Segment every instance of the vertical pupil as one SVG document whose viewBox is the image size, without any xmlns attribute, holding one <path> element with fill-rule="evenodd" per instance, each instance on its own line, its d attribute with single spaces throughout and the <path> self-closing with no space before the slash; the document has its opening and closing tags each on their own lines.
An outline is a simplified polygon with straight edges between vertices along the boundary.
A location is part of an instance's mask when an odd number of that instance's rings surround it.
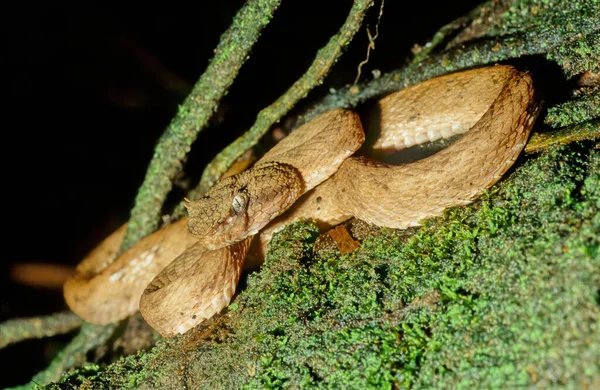
<svg viewBox="0 0 600 390">
<path fill-rule="evenodd" d="M 245 208 L 246 204 L 246 196 L 240 193 L 238 193 L 234 198 L 232 203 L 232 207 L 236 215 L 240 214 Z"/>
</svg>

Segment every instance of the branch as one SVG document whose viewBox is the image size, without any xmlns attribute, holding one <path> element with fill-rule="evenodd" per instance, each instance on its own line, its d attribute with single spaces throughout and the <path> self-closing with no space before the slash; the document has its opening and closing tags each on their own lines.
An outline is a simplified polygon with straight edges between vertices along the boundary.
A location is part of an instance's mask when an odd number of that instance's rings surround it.
<svg viewBox="0 0 600 390">
<path fill-rule="evenodd" d="M 0 350 L 8 345 L 29 339 L 50 337 L 61 334 L 67 333 L 82 325 L 83 320 L 75 314 L 71 312 L 61 312 L 50 315 L 28 318 L 8 320 L 0 325 Z"/>
<path fill-rule="evenodd" d="M 563 145 L 578 141 L 589 140 L 591 141 L 600 139 L 600 120 L 592 120 L 561 129 L 548 132 L 538 133 L 534 133 L 527 144 L 524 151 L 529 154 L 546 150 L 552 146 L 557 145 Z"/>
<path fill-rule="evenodd" d="M 272 104 L 264 109 L 258 114 L 256 122 L 249 130 L 218 154 L 207 166 L 204 171 L 198 188 L 188 195 L 191 198 L 207 191 L 240 156 L 257 143 L 260 138 L 283 116 L 300 100 L 304 98 L 315 87 L 321 84 L 329 71 L 342 54 L 344 49 L 350 42 L 361 26 L 366 12 L 373 3 L 373 0 L 355 0 L 352 8 L 344 24 L 337 34 L 333 36 L 325 46 L 319 50 L 316 57 L 304 75 L 299 79 L 280 97 Z"/>
<path fill-rule="evenodd" d="M 120 250 L 125 250 L 136 242 L 156 229 L 158 224 L 163 203 L 172 187 L 172 182 L 182 168 L 182 161 L 201 130 L 207 126 L 208 121 L 237 75 L 240 68 L 249 57 L 251 48 L 258 39 L 263 28 L 268 24 L 279 5 L 280 0 L 248 0 L 237 14 L 228 30 L 222 35 L 214 56 L 204 73 L 200 78 L 157 144 L 153 157 L 148 167 L 145 179 L 138 192 L 128 225 L 126 236 Z"/>
<path fill-rule="evenodd" d="M 32 389 L 41 383 L 44 384 L 58 380 L 64 372 L 70 368 L 80 365 L 86 361 L 87 352 L 98 346 L 103 344 L 112 337 L 114 331 L 117 327 L 119 323 L 107 325 L 97 325 L 89 323 L 84 323 L 79 333 L 52 361 L 48 367 L 34 376 L 30 382 L 24 385 L 13 388 L 18 390 Z"/>
</svg>

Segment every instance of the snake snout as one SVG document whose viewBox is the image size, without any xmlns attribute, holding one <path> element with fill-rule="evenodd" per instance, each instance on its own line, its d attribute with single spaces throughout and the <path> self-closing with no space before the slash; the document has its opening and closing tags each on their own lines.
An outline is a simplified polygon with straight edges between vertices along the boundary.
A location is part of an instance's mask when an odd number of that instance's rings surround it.
<svg viewBox="0 0 600 390">
<path fill-rule="evenodd" d="M 273 219 L 291 206 L 302 193 L 302 181 L 297 170 L 290 165 L 276 162 L 260 164 L 239 174 L 223 179 L 202 198 L 196 201 L 190 201 L 186 203 L 189 215 L 188 227 L 191 234 L 201 242 L 207 249 L 214 250 L 233 244 L 255 234 Z"/>
</svg>

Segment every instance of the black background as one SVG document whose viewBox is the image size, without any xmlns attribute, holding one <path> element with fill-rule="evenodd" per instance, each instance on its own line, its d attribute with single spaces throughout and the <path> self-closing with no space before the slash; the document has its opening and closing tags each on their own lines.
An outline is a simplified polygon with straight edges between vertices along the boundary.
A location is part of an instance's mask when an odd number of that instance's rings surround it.
<svg viewBox="0 0 600 390">
<path fill-rule="evenodd" d="M 74 265 L 101 240 L 126 220 L 158 138 L 195 81 L 204 70 L 221 35 L 243 2 L 239 0 L 182 2 L 81 2 L 63 0 L 45 3 L 25 1 L 0 5 L 2 97 L 2 188 L 5 214 L 0 279 L 0 322 L 10 318 L 47 314 L 66 309 L 60 290 L 36 289 L 20 285 L 10 279 L 9 271 L 12 264 L 41 262 Z M 214 120 L 194 145 L 188 168 L 190 175 L 198 175 L 206 162 L 253 123 L 256 113 L 276 99 L 306 70 L 316 52 L 342 26 L 352 1 L 285 1 L 267 28 L 222 105 L 219 121 Z M 369 64 L 363 68 L 363 80 L 370 78 L 372 69 L 384 71 L 397 68 L 410 59 L 410 46 L 428 41 L 438 28 L 473 8 L 479 1 L 448 2 L 440 0 L 413 2 L 387 0 L 378 39 Z M 49 340 L 22 342 L 0 351 L 1 367 L 0 386 L 21 384 L 45 366 L 71 334 Z M 364 26 L 345 55 L 322 86 L 301 104 L 327 92 L 328 88 L 342 86 L 355 80 L 357 63 L 364 59 L 368 41 Z M 369 12 L 365 22 L 373 28 L 380 8 L 378 3 Z"/>
</svg>

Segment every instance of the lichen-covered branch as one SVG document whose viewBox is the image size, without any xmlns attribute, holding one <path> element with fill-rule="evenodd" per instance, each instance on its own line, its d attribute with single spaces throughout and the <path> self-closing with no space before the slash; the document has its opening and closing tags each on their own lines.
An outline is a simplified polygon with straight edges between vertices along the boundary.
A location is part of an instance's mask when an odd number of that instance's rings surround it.
<svg viewBox="0 0 600 390">
<path fill-rule="evenodd" d="M 234 18 L 230 27 L 221 37 L 213 58 L 204 73 L 200 78 L 157 144 L 153 157 L 148 167 L 145 179 L 138 192 L 121 250 L 125 250 L 140 239 L 155 230 L 158 224 L 163 203 L 172 187 L 172 182 L 182 168 L 182 162 L 200 131 L 207 125 L 208 121 L 237 75 L 240 68 L 248 58 L 252 47 L 258 39 L 263 28 L 268 24 L 279 5 L 281 0 L 248 0 Z"/>
<path fill-rule="evenodd" d="M 29 339 L 50 337 L 61 334 L 67 333 L 81 326 L 83 320 L 75 314 L 71 312 L 59 312 L 52 315 L 28 318 L 24 318 L 9 320 L 0 324 L 0 349 L 8 345 Z"/>
<path fill-rule="evenodd" d="M 577 141 L 590 140 L 596 140 L 600 139 L 600 120 L 594 120 L 581 123 L 561 129 L 548 132 L 538 133 L 533 134 L 525 148 L 525 153 L 536 153 L 549 148 L 554 145 L 566 144 Z"/>
<path fill-rule="evenodd" d="M 13 388 L 20 390 L 32 389 L 39 385 L 42 385 L 53 381 L 57 381 L 68 369 L 79 366 L 85 362 L 87 353 L 94 348 L 104 344 L 112 336 L 117 324 L 105 325 L 96 325 L 88 323 L 84 323 L 78 334 L 52 361 L 48 367 L 34 376 L 28 384 Z"/>
<path fill-rule="evenodd" d="M 257 143 L 260 138 L 267 132 L 269 128 L 291 109 L 298 101 L 305 97 L 315 87 L 321 84 L 329 71 L 342 54 L 345 49 L 361 26 L 366 12 L 373 3 L 373 0 L 355 0 L 351 10 L 345 22 L 337 34 L 330 39 L 327 45 L 319 50 L 315 59 L 307 71 L 281 96 L 272 104 L 260 111 L 254 124 L 249 130 L 221 152 L 208 164 L 204 171 L 197 191 L 190 195 L 192 198 L 198 194 L 206 192 L 240 156 Z"/>
</svg>

